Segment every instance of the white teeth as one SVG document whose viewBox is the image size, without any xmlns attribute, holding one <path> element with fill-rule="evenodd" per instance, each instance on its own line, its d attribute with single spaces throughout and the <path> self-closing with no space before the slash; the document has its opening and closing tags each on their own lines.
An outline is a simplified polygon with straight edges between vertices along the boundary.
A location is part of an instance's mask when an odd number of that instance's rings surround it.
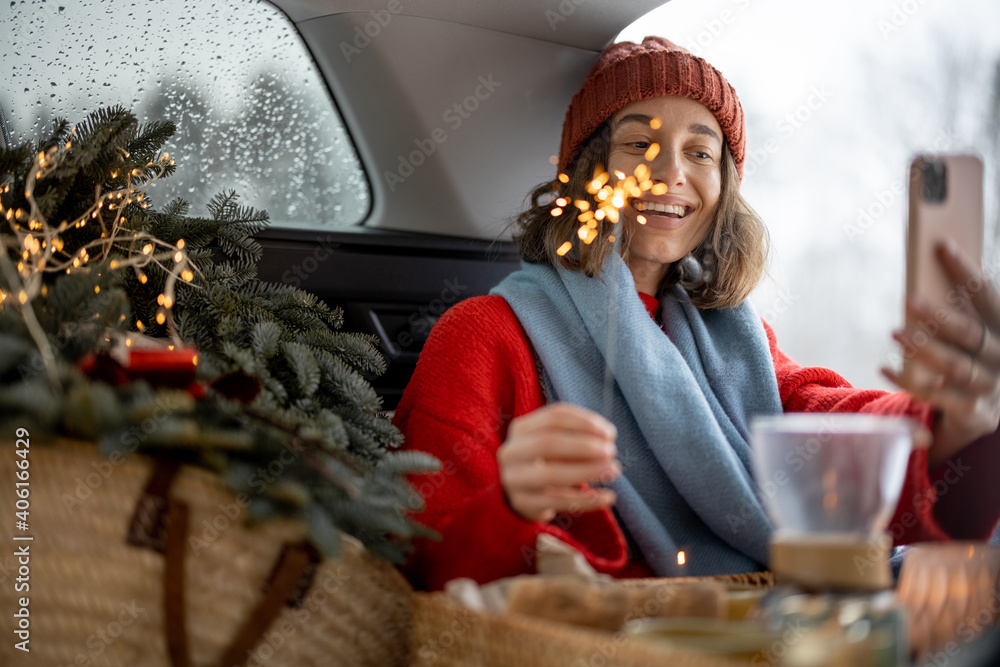
<svg viewBox="0 0 1000 667">
<path fill-rule="evenodd" d="M 651 202 L 639 201 L 638 200 L 633 202 L 633 207 L 640 211 L 653 211 L 667 213 L 672 213 L 682 217 L 685 215 L 686 207 L 674 205 Z"/>
</svg>

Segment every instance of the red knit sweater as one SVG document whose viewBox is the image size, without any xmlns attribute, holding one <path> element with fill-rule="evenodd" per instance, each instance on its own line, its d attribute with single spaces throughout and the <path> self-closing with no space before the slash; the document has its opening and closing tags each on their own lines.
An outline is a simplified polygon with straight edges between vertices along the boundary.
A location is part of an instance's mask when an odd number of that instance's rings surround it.
<svg viewBox="0 0 1000 667">
<path fill-rule="evenodd" d="M 598 571 L 620 577 L 652 575 L 644 561 L 629 562 L 625 537 L 610 509 L 572 515 L 559 515 L 550 523 L 529 522 L 510 510 L 500 483 L 496 452 L 506 438 L 509 421 L 545 405 L 530 341 L 509 305 L 501 296 L 482 296 L 462 301 L 444 314 L 431 333 L 393 420 L 405 435 L 406 448 L 428 452 L 442 461 L 442 471 L 413 478 L 426 503 L 426 511 L 417 518 L 442 534 L 440 541 L 420 539 L 404 571 L 415 587 L 437 591 L 452 578 L 469 577 L 481 583 L 534 571 L 534 548 L 538 534 L 545 531 L 578 548 Z M 929 426 L 930 408 L 905 394 L 852 388 L 846 380 L 828 369 L 801 367 L 779 350 L 772 330 L 765 324 L 782 404 L 786 412 L 861 412 L 885 415 L 908 415 Z M 906 481 L 890 530 L 897 544 L 948 538 L 946 517 L 935 511 L 936 492 L 927 470 L 926 450 L 912 453 Z M 980 539 L 988 535 L 996 519 L 996 509 L 974 526 L 959 526 L 957 532 L 978 530 Z M 659 310 L 656 298 L 640 293 L 651 316 Z M 975 474 L 961 469 L 949 475 L 970 478 Z M 1000 497 L 991 506 L 1000 506 Z"/>
</svg>

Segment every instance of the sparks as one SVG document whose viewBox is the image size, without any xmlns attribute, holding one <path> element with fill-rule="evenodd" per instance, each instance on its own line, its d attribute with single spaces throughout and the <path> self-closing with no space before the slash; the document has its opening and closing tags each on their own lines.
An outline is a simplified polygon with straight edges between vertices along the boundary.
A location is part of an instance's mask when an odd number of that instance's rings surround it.
<svg viewBox="0 0 1000 667">
<path fill-rule="evenodd" d="M 652 162 L 656 157 L 660 150 L 660 146 L 656 143 L 652 143 L 646 151 L 644 155 L 644 159 L 648 162 Z"/>
<path fill-rule="evenodd" d="M 556 254 L 560 256 L 565 256 L 569 251 L 572 247 L 572 243 L 570 241 L 566 241 L 556 250 Z"/>
</svg>

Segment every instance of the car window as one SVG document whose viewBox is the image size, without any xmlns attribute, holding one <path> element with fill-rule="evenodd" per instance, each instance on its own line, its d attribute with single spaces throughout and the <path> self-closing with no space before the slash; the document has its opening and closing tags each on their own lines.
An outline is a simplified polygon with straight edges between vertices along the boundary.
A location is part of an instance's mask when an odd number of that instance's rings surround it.
<svg viewBox="0 0 1000 667">
<path fill-rule="evenodd" d="M 6 131 L 12 141 L 34 140 L 57 116 L 76 123 L 101 106 L 124 105 L 141 120 L 172 120 L 179 128 L 167 147 L 179 166 L 176 174 L 155 184 L 149 193 L 160 202 L 182 196 L 198 213 L 215 193 L 235 189 L 244 204 L 266 209 L 275 225 L 307 228 L 356 225 L 364 219 L 371 207 L 368 181 L 323 80 L 292 24 L 271 4 L 249 0 L 169 0 L 134 2 L 123 0 L 19 0 L 0 11 L 0 25 L 8 44 L 0 52 L 0 93 Z"/>
<path fill-rule="evenodd" d="M 879 366 L 902 363 L 889 331 L 902 325 L 905 264 L 906 170 L 909 156 L 916 152 L 976 152 L 986 165 L 984 268 L 997 277 L 1000 185 L 1000 31 L 1000 3 L 977 0 L 931 3 L 914 0 L 847 0 L 805 4 L 794 0 L 673 0 L 625 28 L 619 39 L 640 40 L 647 34 L 661 34 L 717 66 L 737 90 L 747 116 L 747 157 L 742 192 L 768 225 L 772 240 L 771 280 L 765 280 L 752 298 L 758 310 L 773 327 L 784 351 L 802 364 L 831 367 L 857 386 L 892 388 L 879 374 Z"/>
</svg>

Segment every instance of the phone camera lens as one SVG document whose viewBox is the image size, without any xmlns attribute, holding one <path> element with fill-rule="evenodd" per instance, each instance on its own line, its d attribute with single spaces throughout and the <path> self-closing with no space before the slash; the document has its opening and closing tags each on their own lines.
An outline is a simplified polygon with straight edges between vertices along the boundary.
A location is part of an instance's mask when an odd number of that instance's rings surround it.
<svg viewBox="0 0 1000 667">
<path fill-rule="evenodd" d="M 947 194 L 947 175 L 945 163 L 939 160 L 931 160 L 924 163 L 922 173 L 922 196 L 925 201 L 935 203 L 944 201 Z"/>
</svg>

